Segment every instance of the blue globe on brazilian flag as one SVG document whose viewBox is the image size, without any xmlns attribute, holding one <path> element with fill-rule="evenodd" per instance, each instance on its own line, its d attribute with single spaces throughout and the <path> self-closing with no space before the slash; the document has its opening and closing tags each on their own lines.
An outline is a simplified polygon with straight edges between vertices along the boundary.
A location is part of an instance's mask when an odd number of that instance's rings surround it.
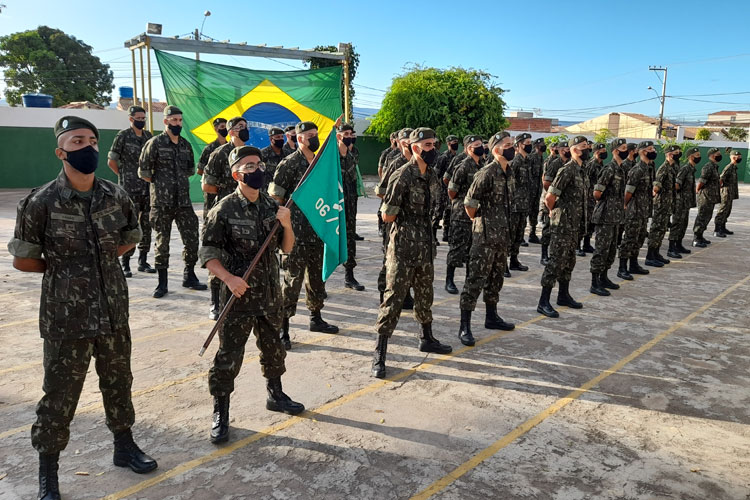
<svg viewBox="0 0 750 500">
<path fill-rule="evenodd" d="M 342 66 L 335 66 L 313 70 L 285 71 L 260 71 L 195 60 L 155 50 L 168 103 L 178 106 L 183 112 L 183 135 L 192 145 L 196 160 L 205 146 L 217 138 L 212 125 L 214 118 L 222 117 L 228 120 L 238 115 L 247 119 L 250 136 L 247 144 L 262 148 L 269 145 L 268 131 L 273 127 L 285 127 L 303 121 L 312 121 L 318 126 L 321 139 L 327 137 L 342 109 L 341 96 Z M 199 176 L 191 178 L 191 196 L 195 202 L 202 200 Z"/>
</svg>

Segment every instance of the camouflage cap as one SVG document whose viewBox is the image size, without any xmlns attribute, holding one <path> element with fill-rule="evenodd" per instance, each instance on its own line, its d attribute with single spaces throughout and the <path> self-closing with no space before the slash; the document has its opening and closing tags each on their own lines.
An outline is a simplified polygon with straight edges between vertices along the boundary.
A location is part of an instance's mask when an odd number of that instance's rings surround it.
<svg viewBox="0 0 750 500">
<path fill-rule="evenodd" d="M 229 161 L 230 167 L 233 167 L 243 158 L 254 155 L 259 157 L 259 159 L 262 158 L 261 152 L 258 148 L 251 146 L 245 146 L 247 145 L 237 147 L 232 150 L 229 155 Z"/>
<path fill-rule="evenodd" d="M 476 141 L 482 141 L 482 137 L 478 135 L 470 134 L 464 137 L 463 141 L 463 145 L 466 146 Z"/>
<path fill-rule="evenodd" d="M 649 140 L 645 140 L 647 141 L 642 141 L 638 144 L 637 148 L 639 151 L 645 149 L 649 147 L 654 146 L 654 142 Z"/>
<path fill-rule="evenodd" d="M 99 131 L 89 120 L 75 116 L 62 116 L 55 124 L 53 130 L 57 139 L 62 134 L 69 131 L 81 129 L 88 129 L 92 131 L 97 139 L 99 139 Z"/>
<path fill-rule="evenodd" d="M 212 123 L 214 127 L 216 127 L 221 124 L 223 123 L 227 123 L 227 119 L 221 117 L 217 117 L 219 118 L 214 119 Z"/>
<path fill-rule="evenodd" d="M 681 151 L 681 149 L 679 145 L 673 144 L 671 145 L 670 145 L 665 149 L 665 153 L 669 153 L 677 151 Z"/>
<path fill-rule="evenodd" d="M 708 150 L 707 154 L 710 156 L 716 153 L 718 153 L 720 152 L 719 148 L 713 147 Z"/>
<path fill-rule="evenodd" d="M 247 123 L 247 121 L 244 117 L 238 116 L 230 119 L 227 123 L 227 128 L 231 129 L 241 122 Z"/>
<path fill-rule="evenodd" d="M 181 115 L 183 114 L 181 110 L 176 106 L 172 105 L 170 105 L 165 108 L 163 113 L 165 117 L 176 115 Z"/>
<path fill-rule="evenodd" d="M 284 134 L 284 132 L 281 128 L 277 127 L 272 127 L 269 131 L 269 136 L 280 135 Z"/>
<path fill-rule="evenodd" d="M 613 151 L 623 145 L 627 145 L 627 140 L 623 138 L 614 138 L 610 143 L 610 147 Z"/>
<path fill-rule="evenodd" d="M 607 149 L 606 148 L 606 144 L 601 142 L 598 142 L 593 145 L 593 150 Z"/>
<path fill-rule="evenodd" d="M 505 131 L 501 131 L 494 134 L 490 137 L 488 145 L 490 151 L 492 151 L 496 145 L 500 143 L 505 137 L 510 137 L 509 133 Z"/>
<path fill-rule="evenodd" d="M 527 139 L 531 139 L 531 135 L 527 133 L 521 133 L 515 137 L 514 144 L 518 144 L 523 142 Z"/>
<path fill-rule="evenodd" d="M 284 130 L 285 133 L 292 131 L 295 131 L 295 125 L 288 125 Z"/>
<path fill-rule="evenodd" d="M 129 116 L 133 116 L 137 113 L 141 112 L 142 113 L 146 113 L 146 111 L 143 107 L 134 105 L 128 108 L 128 112 Z"/>
<path fill-rule="evenodd" d="M 446 143 L 454 141 L 458 141 L 459 139 L 457 136 L 453 135 L 448 135 L 445 139 L 445 141 Z"/>
<path fill-rule="evenodd" d="M 301 122 L 296 125 L 295 130 L 297 134 L 307 132 L 313 130 L 317 130 L 318 128 L 317 126 L 314 122 L 310 121 L 304 121 L 306 122 Z"/>
<path fill-rule="evenodd" d="M 700 149 L 697 147 L 691 147 L 693 148 L 689 148 L 686 152 L 686 155 L 689 156 L 694 155 L 692 154 L 700 153 Z"/>
<path fill-rule="evenodd" d="M 396 137 L 400 140 L 409 139 L 413 129 L 409 128 L 403 128 L 405 129 L 401 129 L 398 133 L 398 137 Z"/>
<path fill-rule="evenodd" d="M 423 140 L 435 138 L 437 137 L 435 133 L 432 129 L 425 127 L 418 127 L 412 131 L 409 137 L 411 143 L 415 143 Z"/>
<path fill-rule="evenodd" d="M 570 145 L 573 146 L 578 145 L 584 143 L 588 144 L 588 139 L 585 137 L 580 135 L 575 137 L 570 141 Z"/>
<path fill-rule="evenodd" d="M 349 123 L 343 123 L 338 127 L 337 131 L 339 132 L 350 131 L 354 132 L 354 127 Z"/>
<path fill-rule="evenodd" d="M 738 150 L 732 150 L 730 154 L 730 156 L 738 156 L 742 155 L 742 152 Z"/>
</svg>

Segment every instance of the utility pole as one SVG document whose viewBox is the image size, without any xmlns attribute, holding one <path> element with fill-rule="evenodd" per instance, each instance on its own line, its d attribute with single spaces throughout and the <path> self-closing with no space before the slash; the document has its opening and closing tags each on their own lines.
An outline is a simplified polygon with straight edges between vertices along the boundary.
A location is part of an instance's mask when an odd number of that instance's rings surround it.
<svg viewBox="0 0 750 500">
<path fill-rule="evenodd" d="M 662 92 L 660 98 L 660 108 L 659 121 L 656 134 L 656 138 L 660 139 L 663 126 L 664 105 L 665 101 L 665 97 L 667 77 L 667 68 L 663 67 L 649 66 L 649 70 L 654 71 L 663 71 L 664 76 L 662 82 Z"/>
</svg>

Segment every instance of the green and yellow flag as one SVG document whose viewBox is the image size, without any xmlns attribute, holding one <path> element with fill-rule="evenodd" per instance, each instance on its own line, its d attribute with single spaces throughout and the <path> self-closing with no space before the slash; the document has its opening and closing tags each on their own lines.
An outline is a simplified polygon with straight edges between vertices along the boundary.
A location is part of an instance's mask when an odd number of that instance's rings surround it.
<svg viewBox="0 0 750 500">
<path fill-rule="evenodd" d="M 248 122 L 250 137 L 246 144 L 262 148 L 269 145 L 268 130 L 273 127 L 283 127 L 303 121 L 311 121 L 317 124 L 321 137 L 325 137 L 332 129 L 336 119 L 342 113 L 341 92 L 342 67 L 335 66 L 312 70 L 286 71 L 260 71 L 195 60 L 155 50 L 168 103 L 179 107 L 183 112 L 183 135 L 191 144 L 197 160 L 205 145 L 215 140 L 216 136 L 212 125 L 214 119 L 220 117 L 227 119 L 242 115 Z M 195 176 L 191 181 L 191 196 L 195 202 L 202 200 L 199 177 Z"/>
</svg>

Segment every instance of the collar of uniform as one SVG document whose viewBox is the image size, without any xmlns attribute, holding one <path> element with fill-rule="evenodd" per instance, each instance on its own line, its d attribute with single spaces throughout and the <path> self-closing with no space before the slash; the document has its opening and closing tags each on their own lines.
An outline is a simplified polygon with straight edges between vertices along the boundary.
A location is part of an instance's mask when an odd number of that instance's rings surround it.
<svg viewBox="0 0 750 500">
<path fill-rule="evenodd" d="M 257 206 L 261 199 L 263 193 L 259 192 L 258 199 L 254 202 L 248 199 L 242 192 L 240 188 L 239 183 L 235 191 L 235 192 L 239 198 L 242 208 L 245 208 L 250 205 L 253 206 Z"/>
<path fill-rule="evenodd" d="M 64 168 L 63 170 L 62 168 L 56 180 L 56 184 L 61 198 L 66 201 L 73 197 L 76 193 L 72 187 L 69 180 L 65 174 Z M 92 189 L 94 191 L 101 189 L 106 195 L 112 195 L 113 192 L 110 186 L 95 177 Z"/>
</svg>

